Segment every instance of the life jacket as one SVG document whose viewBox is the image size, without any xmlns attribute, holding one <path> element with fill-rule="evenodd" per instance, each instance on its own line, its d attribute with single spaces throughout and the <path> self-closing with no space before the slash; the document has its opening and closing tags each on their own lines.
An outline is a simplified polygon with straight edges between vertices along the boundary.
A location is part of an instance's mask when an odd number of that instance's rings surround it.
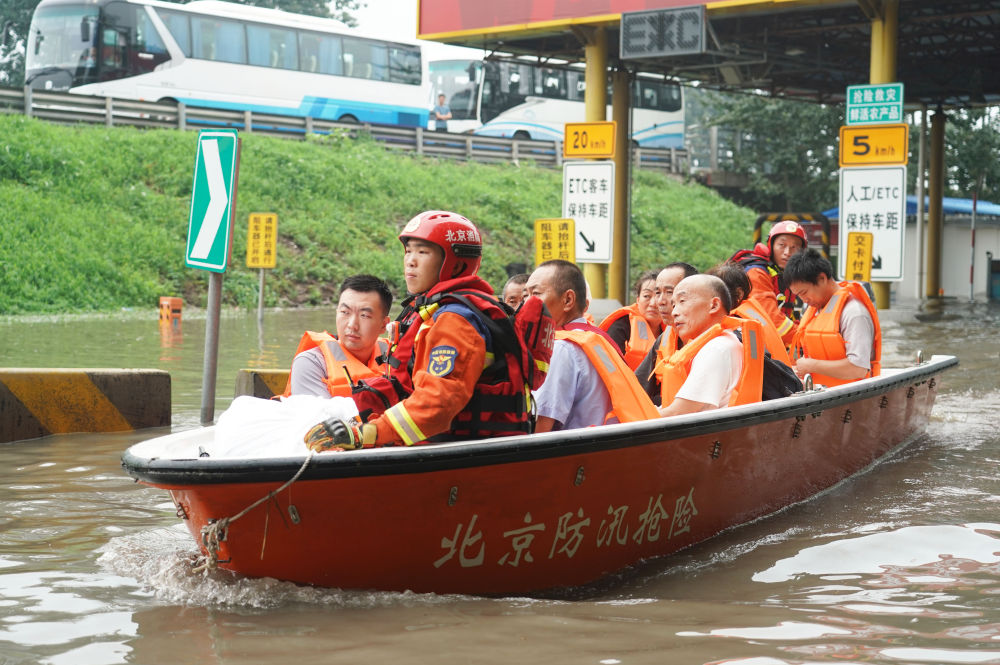
<svg viewBox="0 0 1000 665">
<path fill-rule="evenodd" d="M 555 339 L 572 342 L 582 349 L 602 380 L 610 395 L 612 411 L 604 416 L 605 423 L 613 416 L 621 423 L 657 418 L 660 414 L 638 382 L 633 371 L 619 354 L 615 353 L 615 347 L 600 335 L 589 331 L 579 330 L 560 330 L 555 333 Z"/>
<path fill-rule="evenodd" d="M 693 361 L 698 352 L 712 339 L 723 334 L 728 330 L 740 330 L 742 335 L 743 365 L 741 373 L 728 405 L 732 406 L 753 403 L 761 400 L 763 379 L 764 345 L 760 324 L 755 320 L 749 320 L 726 317 L 721 324 L 715 324 L 696 338 L 689 341 L 667 358 L 657 363 L 654 373 L 658 376 L 661 386 L 661 405 L 666 406 L 671 403 L 687 378 Z M 677 334 L 671 326 L 668 350 L 676 347 Z"/>
<path fill-rule="evenodd" d="M 769 247 L 761 243 L 757 243 L 751 251 L 746 249 L 737 251 L 729 260 L 738 264 L 747 272 L 756 267 L 765 270 L 771 279 L 772 289 L 776 296 L 779 309 L 784 315 L 793 321 L 798 321 L 798 316 L 795 310 L 796 297 L 789 286 L 785 285 L 782 276 L 782 271 L 771 260 Z"/>
<path fill-rule="evenodd" d="M 756 301 L 750 299 L 746 299 L 730 312 L 730 316 L 743 319 L 750 319 L 758 321 L 761 325 L 765 346 L 771 357 L 787 365 L 792 364 L 787 350 L 775 326 L 766 313 Z"/>
<path fill-rule="evenodd" d="M 413 393 L 414 348 L 420 332 L 430 326 L 434 315 L 442 306 L 453 303 L 465 305 L 489 332 L 490 343 L 487 349 L 487 364 L 474 388 L 473 396 L 453 420 L 450 430 L 429 440 L 436 441 L 490 437 L 529 433 L 532 426 L 530 403 L 532 384 L 543 382 L 551 354 L 553 326 L 541 300 L 518 309 L 528 315 L 540 306 L 544 314 L 537 325 L 516 331 L 511 309 L 491 297 L 489 285 L 475 275 L 440 282 L 427 292 L 407 299 L 399 317 L 397 338 L 391 345 L 388 358 L 389 372 L 387 377 L 373 377 L 355 386 L 353 397 L 364 419 L 384 411 Z M 535 349 L 548 349 L 547 355 L 537 352 L 535 358 L 522 340 L 525 334 L 536 336 Z"/>
<path fill-rule="evenodd" d="M 628 316 L 630 325 L 630 334 L 625 343 L 625 347 L 622 351 L 626 364 L 634 371 L 640 364 L 654 344 L 659 332 L 654 330 L 646 319 L 641 315 L 637 304 L 633 303 L 632 305 L 618 309 L 610 314 L 601 322 L 599 327 L 607 332 L 613 324 L 623 317 Z"/>
<path fill-rule="evenodd" d="M 324 358 L 326 369 L 326 377 L 323 381 L 332 396 L 350 397 L 354 383 L 362 379 L 380 375 L 384 369 L 382 357 L 387 353 L 389 345 L 387 340 L 380 338 L 376 340 L 376 347 L 369 364 L 363 363 L 341 346 L 338 339 L 326 331 L 320 332 L 306 331 L 303 335 L 293 357 L 313 348 L 319 348 Z M 291 373 L 282 396 L 291 396 Z"/>
<path fill-rule="evenodd" d="M 572 321 L 563 325 L 560 330 L 570 331 L 575 330 L 579 331 L 590 332 L 603 338 L 620 357 L 623 357 L 623 354 L 617 343 L 610 337 L 607 332 L 590 322 L 586 322 L 586 317 L 584 322 Z"/>
<path fill-rule="evenodd" d="M 847 357 L 845 342 L 840 333 L 840 317 L 849 297 L 853 297 L 863 304 L 871 317 L 874 325 L 873 348 L 873 356 L 870 370 L 866 377 L 879 376 L 881 364 L 881 331 L 877 311 L 863 286 L 856 282 L 840 282 L 837 290 L 819 313 L 814 307 L 808 307 L 802 318 L 793 346 L 793 354 L 795 358 L 804 357 L 826 360 L 840 360 Z M 837 386 L 851 381 L 818 374 L 813 374 L 814 382 L 828 386 Z"/>
</svg>

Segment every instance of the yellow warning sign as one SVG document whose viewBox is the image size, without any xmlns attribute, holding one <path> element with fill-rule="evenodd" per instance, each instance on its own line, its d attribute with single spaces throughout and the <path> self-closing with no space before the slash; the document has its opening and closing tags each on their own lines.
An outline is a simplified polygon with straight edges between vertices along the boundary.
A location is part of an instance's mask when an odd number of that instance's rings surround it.
<svg viewBox="0 0 1000 665">
<path fill-rule="evenodd" d="M 273 269 L 276 265 L 277 217 L 276 213 L 250 213 L 247 241 L 246 265 L 250 268 Z"/>
<path fill-rule="evenodd" d="M 873 233 L 869 232 L 848 232 L 845 280 L 856 281 L 871 281 L 873 253 Z"/>
<path fill-rule="evenodd" d="M 549 260 L 560 259 L 575 263 L 575 221 L 570 218 L 557 218 L 553 219 L 535 219 L 535 266 Z"/>
<path fill-rule="evenodd" d="M 615 149 L 615 133 L 616 123 L 612 121 L 597 121 L 581 123 L 565 123 L 563 153 L 564 158 L 593 158 L 600 159 L 613 157 Z"/>
<path fill-rule="evenodd" d="M 909 124 L 902 124 L 841 126 L 840 131 L 839 161 L 841 167 L 876 165 L 906 165 L 908 161 Z"/>
</svg>

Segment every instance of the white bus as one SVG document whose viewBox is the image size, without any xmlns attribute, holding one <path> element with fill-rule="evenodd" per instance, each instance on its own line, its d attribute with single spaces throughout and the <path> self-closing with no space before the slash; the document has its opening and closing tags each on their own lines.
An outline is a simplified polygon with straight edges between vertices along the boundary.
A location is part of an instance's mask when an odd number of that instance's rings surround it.
<svg viewBox="0 0 1000 665">
<path fill-rule="evenodd" d="M 565 123 L 585 121 L 584 90 L 584 71 L 570 67 L 544 66 L 532 63 L 502 60 L 441 60 L 428 63 L 433 93 L 444 92 L 452 114 L 449 131 L 470 131 L 482 135 L 524 139 L 563 140 Z M 641 147 L 684 147 L 684 107 L 682 89 L 676 82 L 640 77 L 632 85 L 632 138 Z"/>
<path fill-rule="evenodd" d="M 338 21 L 213 0 L 199 0 L 186 4 L 144 0 L 42 0 L 33 14 L 27 45 L 25 83 L 36 89 L 150 101 L 175 100 L 188 105 L 299 116 L 337 121 L 382 123 L 416 127 L 428 124 L 428 92 L 420 47 L 416 44 L 365 37 Z"/>
</svg>

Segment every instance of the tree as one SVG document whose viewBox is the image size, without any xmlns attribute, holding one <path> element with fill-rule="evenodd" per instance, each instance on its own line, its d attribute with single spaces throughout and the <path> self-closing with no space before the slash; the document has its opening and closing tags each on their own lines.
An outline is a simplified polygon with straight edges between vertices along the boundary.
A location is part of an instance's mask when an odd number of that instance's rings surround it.
<svg viewBox="0 0 1000 665">
<path fill-rule="evenodd" d="M 946 188 L 951 195 L 968 198 L 977 192 L 979 200 L 1000 201 L 1000 162 L 997 157 L 1000 153 L 1000 109 L 994 108 L 960 110 L 949 114 L 946 126 L 947 165 Z"/>
</svg>

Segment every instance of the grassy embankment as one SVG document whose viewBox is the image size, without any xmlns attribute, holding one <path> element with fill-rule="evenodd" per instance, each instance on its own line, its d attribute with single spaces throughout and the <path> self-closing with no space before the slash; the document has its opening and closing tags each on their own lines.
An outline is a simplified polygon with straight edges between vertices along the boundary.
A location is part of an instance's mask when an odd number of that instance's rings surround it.
<svg viewBox="0 0 1000 665">
<path fill-rule="evenodd" d="M 204 305 L 207 273 L 183 267 L 196 139 L 196 132 L 144 131 L 129 128 L 65 127 L 16 116 L 0 116 L 0 314 L 43 312 L 107 311 L 123 307 L 155 307 L 159 295 L 181 295 L 189 305 Z M 498 289 L 506 278 L 502 267 L 511 262 L 533 263 L 533 219 L 561 216 L 561 172 L 529 166 L 492 166 L 421 159 L 387 151 L 371 140 L 319 137 L 302 142 L 246 135 L 243 144 L 232 262 L 224 283 L 224 303 L 256 307 L 257 271 L 244 267 L 248 213 L 275 212 L 279 215 L 278 267 L 267 276 L 267 306 L 319 305 L 335 301 L 337 284 L 346 275 L 364 271 L 383 276 L 401 293 L 400 250 L 396 235 L 407 219 L 421 210 L 440 208 L 461 212 L 479 224 L 486 238 L 483 274 Z M 639 172 L 633 192 L 632 274 L 676 260 L 685 260 L 705 269 L 749 242 L 754 215 L 695 184 L 682 184 L 656 174 Z"/>
</svg>

